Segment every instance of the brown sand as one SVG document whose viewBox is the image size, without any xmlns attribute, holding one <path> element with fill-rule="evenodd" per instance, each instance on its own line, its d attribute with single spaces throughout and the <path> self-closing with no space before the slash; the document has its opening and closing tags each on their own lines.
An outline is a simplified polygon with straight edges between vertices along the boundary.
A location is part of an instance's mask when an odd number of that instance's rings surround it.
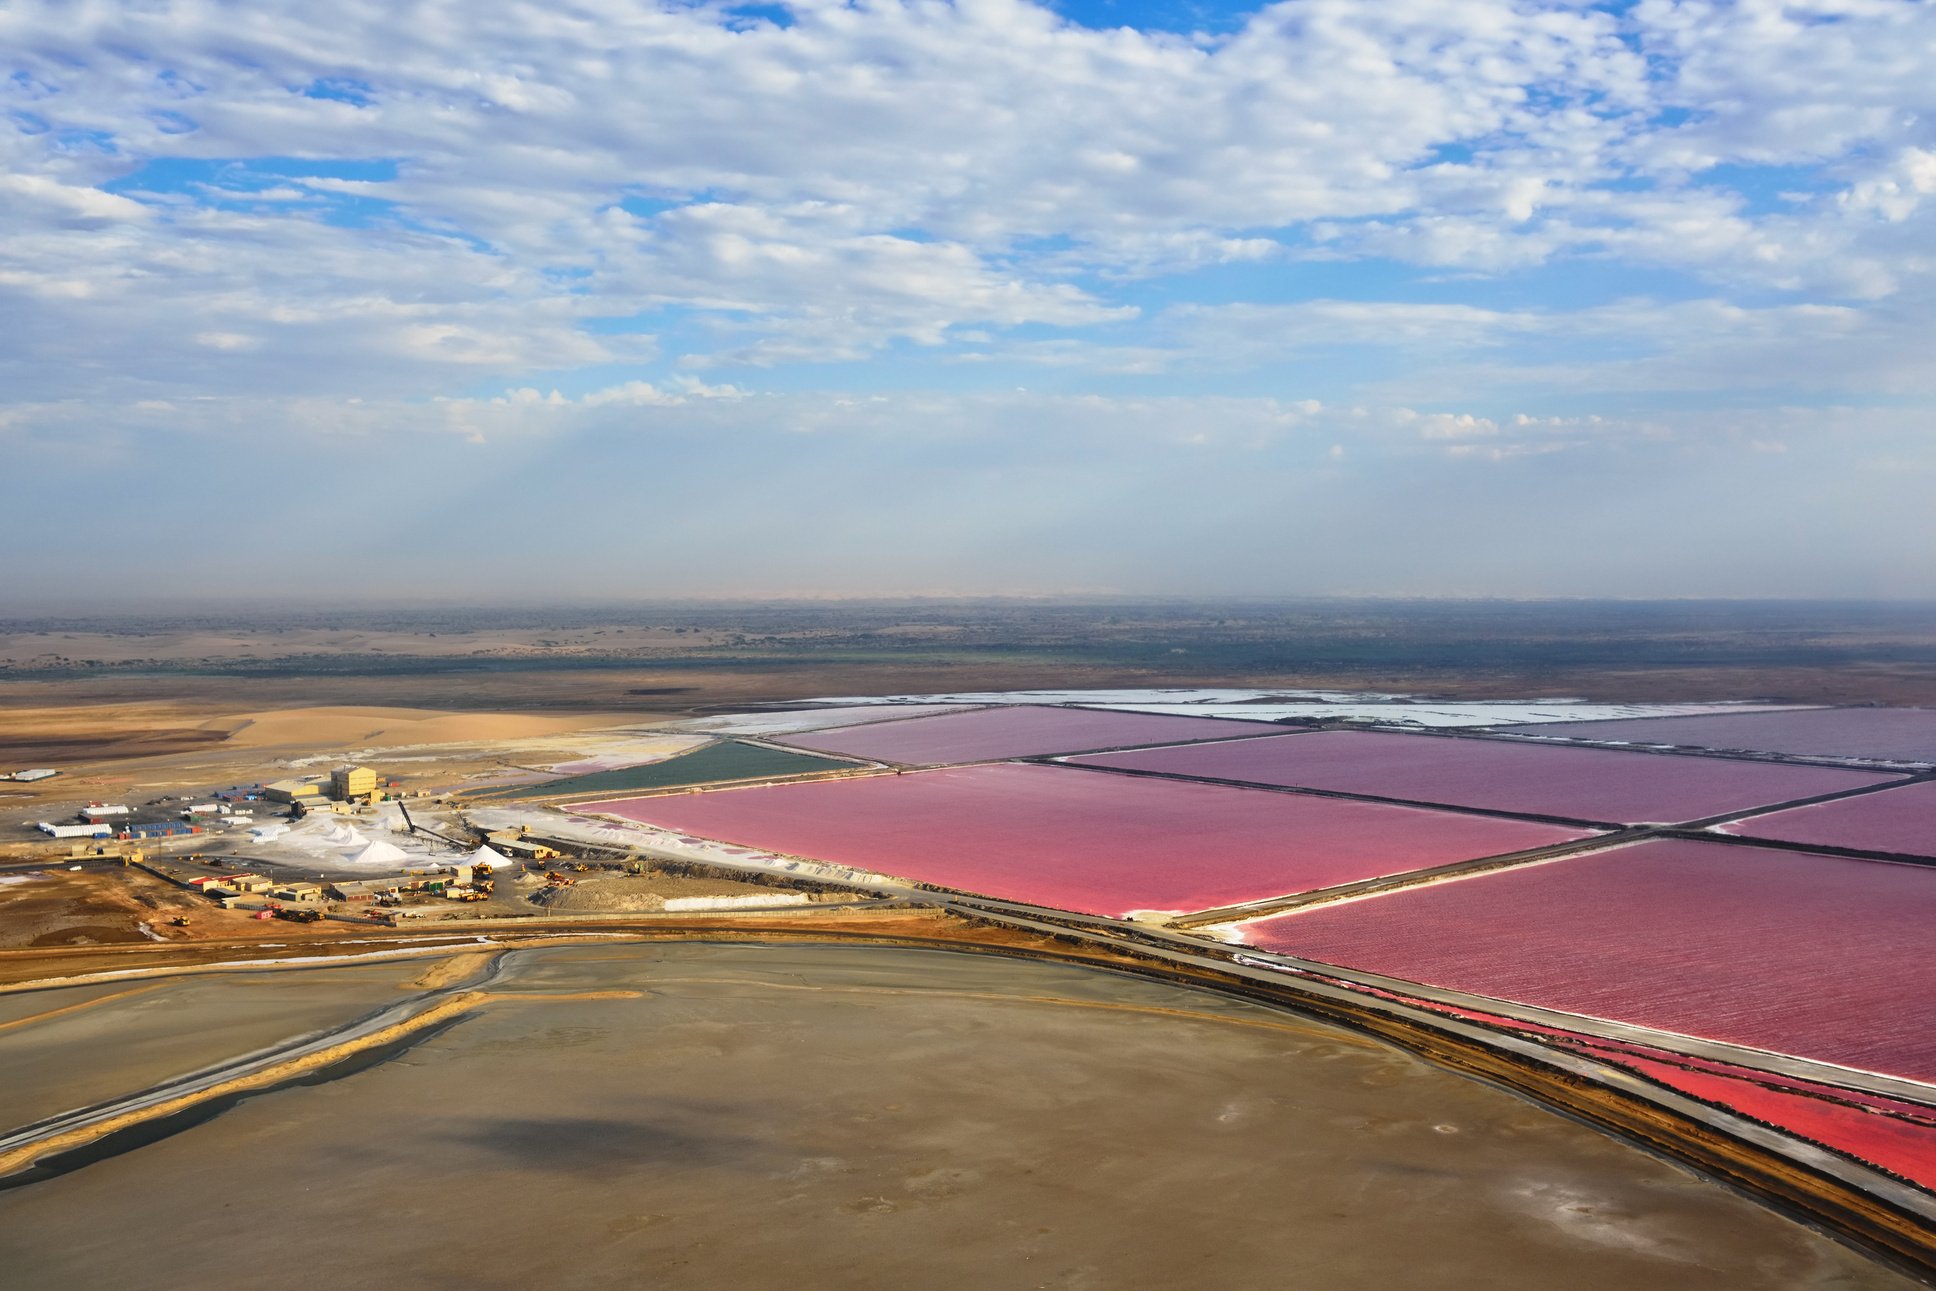
<svg viewBox="0 0 1936 1291">
<path fill-rule="evenodd" d="M 65 855 L 20 828 L 16 822 L 67 816 L 90 799 L 141 804 L 162 793 L 198 793 L 320 769 L 333 759 L 360 756 L 406 787 L 438 793 L 512 766 L 564 762 L 611 746 L 610 730 L 651 720 L 650 715 L 601 712 L 562 714 L 459 712 L 383 706 L 324 706 L 236 711 L 229 704 L 201 706 L 191 702 L 34 706 L 8 710 L 0 699 L 0 768 L 49 764 L 63 773 L 45 781 L 0 784 L 0 819 L 12 827 L 0 834 L 0 859 Z M 644 755 L 676 751 L 690 741 L 639 739 L 632 741 Z M 397 760 L 385 764 L 385 750 Z"/>
<path fill-rule="evenodd" d="M 138 870 L 74 873 L 59 868 L 43 871 L 15 872 L 0 879 L 0 947 L 57 947 L 138 943 L 189 939 L 197 922 L 239 925 L 243 918 Z M 188 929 L 173 927 L 169 921 L 178 916 L 191 919 Z"/>
<path fill-rule="evenodd" d="M 639 719 L 621 714 L 595 714 L 571 716 L 489 713 L 447 713 L 424 709 L 330 706 L 276 710 L 219 717 L 210 721 L 211 728 L 231 730 L 225 742 L 235 748 L 299 747 L 322 750 L 331 746 L 428 745 L 522 740 L 635 723 Z"/>
</svg>

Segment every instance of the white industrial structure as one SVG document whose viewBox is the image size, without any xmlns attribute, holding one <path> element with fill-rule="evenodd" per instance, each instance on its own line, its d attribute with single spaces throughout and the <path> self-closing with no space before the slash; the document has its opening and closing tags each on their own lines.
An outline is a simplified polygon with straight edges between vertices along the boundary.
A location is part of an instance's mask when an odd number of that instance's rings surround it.
<svg viewBox="0 0 1936 1291">
<path fill-rule="evenodd" d="M 44 833 L 56 839 L 90 837 L 104 838 L 113 836 L 113 826 L 104 823 L 68 824 L 56 824 L 44 821 L 37 824 L 37 828 Z"/>
</svg>

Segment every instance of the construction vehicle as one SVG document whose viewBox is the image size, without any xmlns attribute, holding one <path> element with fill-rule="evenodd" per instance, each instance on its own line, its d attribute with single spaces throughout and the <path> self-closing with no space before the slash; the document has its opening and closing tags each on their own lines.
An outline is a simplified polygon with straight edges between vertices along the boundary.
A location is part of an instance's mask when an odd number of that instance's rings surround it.
<svg viewBox="0 0 1936 1291">
<path fill-rule="evenodd" d="M 548 884 L 556 886 L 571 886 L 575 885 L 576 880 L 554 870 L 547 872 L 545 877 Z"/>
<path fill-rule="evenodd" d="M 320 911 L 279 906 L 273 909 L 274 918 L 300 923 L 313 923 L 321 920 L 323 916 Z"/>
<path fill-rule="evenodd" d="M 176 916 L 170 920 L 170 926 L 179 927 L 185 927 L 189 926 L 190 920 L 185 916 Z"/>
</svg>

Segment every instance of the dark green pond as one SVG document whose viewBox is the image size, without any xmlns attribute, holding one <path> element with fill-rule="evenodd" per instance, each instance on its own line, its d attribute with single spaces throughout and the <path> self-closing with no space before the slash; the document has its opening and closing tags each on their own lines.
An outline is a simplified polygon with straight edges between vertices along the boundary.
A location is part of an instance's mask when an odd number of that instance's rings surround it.
<svg viewBox="0 0 1936 1291">
<path fill-rule="evenodd" d="M 851 766 L 851 762 L 802 753 L 792 753 L 730 740 L 715 743 L 658 762 L 488 791 L 474 796 L 479 799 L 507 800 L 572 796 L 676 788 L 717 782 L 767 778 L 826 771 Z"/>
</svg>

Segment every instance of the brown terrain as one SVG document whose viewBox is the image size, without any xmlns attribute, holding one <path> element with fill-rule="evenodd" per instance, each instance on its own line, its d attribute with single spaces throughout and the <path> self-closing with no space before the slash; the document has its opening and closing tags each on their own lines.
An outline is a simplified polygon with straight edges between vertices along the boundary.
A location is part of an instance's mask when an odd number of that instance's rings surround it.
<svg viewBox="0 0 1936 1291">
<path fill-rule="evenodd" d="M 1909 1280 L 1720 1186 L 1492 1087 L 1332 1025 L 1212 994 L 1063 964 L 835 944 L 540 946 L 512 953 L 495 979 L 454 963 L 406 1021 L 113 1116 L 121 1141 L 73 1142 L 85 1162 L 0 1193 L 0 1251 L 11 1287 L 406 1284 L 713 1287 L 1264 1286 L 1605 1289 L 1908 1288 Z M 415 963 L 220 974 L 61 989 L 44 999 L 0 997 L 0 1011 L 33 1011 L 0 1039 L 30 1108 L 146 1090 L 160 1077 L 269 1040 L 279 1006 L 288 1032 L 337 1025 L 426 981 Z M 61 1056 L 89 1054 L 85 1089 L 70 1092 Z M 277 1217 L 272 1232 L 236 1240 L 258 1214 Z M 140 1046 L 103 1044 L 104 1031 L 141 1036 Z"/>
<path fill-rule="evenodd" d="M 1437 665 L 1367 664 L 1271 669 L 1161 662 L 948 653 L 949 632 L 913 626 L 897 638 L 938 647 L 917 657 L 691 660 L 644 657 L 728 648 L 732 633 L 658 630 L 448 634 L 236 633 L 0 635 L 0 766 L 60 766 L 55 780 L 0 786 L 0 820 L 10 825 L 80 800 L 132 801 L 317 771 L 361 752 L 409 790 L 441 791 L 508 768 L 549 765 L 594 750 L 613 728 L 639 729 L 684 716 L 835 695 L 1011 689 L 1204 685 L 1381 691 L 1473 699 L 1563 694 L 1614 702 L 1765 698 L 1796 702 L 1936 704 L 1936 663 L 1909 656 L 1936 643 L 1936 632 L 1841 640 L 1854 655 L 1831 667 L 1767 657 L 1728 663 L 1504 663 L 1459 674 Z M 413 989 L 457 988 L 482 964 L 475 948 L 454 959 L 448 941 L 468 933 L 461 923 L 385 929 L 366 924 L 264 922 L 217 908 L 141 870 L 92 864 L 77 873 L 68 844 L 18 840 L 0 845 L 1 1001 L 21 987 L 106 973 L 169 977 L 258 960 L 317 959 L 395 950 L 432 961 L 405 974 Z M 1054 960 L 1066 971 L 1107 968 L 1150 974 L 1150 963 L 1126 949 L 917 910 L 810 908 L 784 914 L 669 916 L 655 912 L 670 895 L 736 895 L 760 889 L 724 879 L 590 875 L 535 908 L 517 892 L 468 913 L 495 916 L 519 902 L 523 918 L 472 924 L 498 948 L 569 947 L 591 937 L 637 941 L 967 950 L 1008 960 Z M 1648 1182 L 1591 1221 L 1556 1201 L 1561 1227 L 1513 1236 L 1503 1254 L 1468 1251 L 1480 1285 L 1517 1285 L 1498 1270 L 1561 1251 L 1623 1251 L 1605 1286 L 1628 1274 L 1672 1285 L 1750 1286 L 1775 1273 L 1786 1286 L 1894 1285 L 1892 1277 L 1816 1246 L 1785 1246 L 1780 1269 L 1754 1264 L 1754 1241 L 1732 1238 L 1727 1270 L 1700 1262 L 1702 1224 L 1669 1238 L 1646 1197 L 1668 1197 L 1695 1177 L 1668 1171 L 1679 1183 Z M 1324 1015 L 1450 1069 L 1526 1095 L 1809 1214 L 1820 1199 L 1763 1161 L 1741 1161 L 1734 1145 L 1703 1140 L 1632 1101 L 1370 1016 Z M 1062 1269 L 1062 1285 L 1136 1284 L 1135 1261 L 1107 1249 L 1109 1225 L 1074 1210 L 1056 1222 L 1080 1231 L 1082 1259 Z M 544 663 L 495 671 L 359 670 L 344 660 L 369 656 L 470 657 L 482 650 L 495 660 Z M 673 1226 L 649 1265 L 609 1264 L 676 1277 L 685 1260 L 724 1268 L 697 1228 Z M 841 1199 L 864 1221 L 850 1236 L 865 1245 L 867 1217 L 926 1197 L 912 1184 Z M 1213 1263 L 1222 1276 L 1263 1277 L 1287 1252 L 1239 1258 L 1259 1240 L 1245 1232 Z M 339 666 L 316 672 L 241 669 L 281 654 L 330 656 Z M 53 1248 L 19 1245 L 36 1286 L 65 1276 Z M 639 651 L 638 666 L 571 666 L 572 655 Z M 1257 1055 L 1238 1055 L 1231 1098 L 1258 1087 Z M 1220 1178 L 1173 1163 L 1169 1180 L 1187 1192 Z M 1164 972 L 1164 980 L 1232 990 L 1214 974 Z M 49 655 L 101 664 L 85 672 L 46 673 Z M 1302 1088 L 1296 1069 L 1271 1065 L 1264 1085 Z M 946 1228 L 914 1230 L 944 1253 L 959 1237 Z M 240 670 L 169 670 L 168 664 L 225 660 Z M 1418 1176 L 1435 1206 L 1457 1190 Z M 994 1014 L 962 1020 L 970 1030 L 1005 1025 Z M 1510 1133 L 1530 1143 L 1540 1130 L 1512 1120 Z M 1844 1225 L 1872 1241 L 1879 1220 Z M 1140 1085 L 1118 1097 L 1140 1108 Z M 533 1265 L 534 1279 L 561 1271 Z"/>
<path fill-rule="evenodd" d="M 209 903 L 143 872 L 131 871 L 124 874 L 74 873 L 57 869 L 0 875 L 0 948 L 46 948 L 109 944 L 151 944 L 156 941 L 190 940 L 194 922 L 187 928 L 170 926 L 169 919 L 193 916 L 195 921 L 205 921 L 210 909 Z"/>
<path fill-rule="evenodd" d="M 0 621 L 0 709 L 178 702 L 200 715 L 314 706 L 423 708 L 455 712 L 678 712 L 833 695 L 1005 689 L 1217 685 L 1383 691 L 1452 698 L 1522 698 L 1561 695 L 1616 702 L 1770 698 L 1796 702 L 1936 704 L 1936 607 L 1915 603 L 1339 601 L 1267 603 L 856 602 L 682 605 L 540 616 L 522 611 L 233 615 L 226 621 Z M 188 740 L 203 719 L 166 726 Z"/>
<path fill-rule="evenodd" d="M 1141 1261 L 1177 1258 L 1167 1237 L 1145 1251 L 1136 1234 L 1140 1225 L 1124 1229 L 1114 1206 L 1090 1197 L 1073 1180 L 1113 1169 L 1122 1174 L 1104 1192 L 1119 1199 L 1136 1196 L 1138 1174 L 1152 1194 L 1172 1197 L 1210 1186 L 1221 1195 L 1219 1224 L 1248 1211 L 1251 1192 L 1277 1180 L 1255 1199 L 1266 1208 L 1216 1242 L 1215 1269 L 1248 1282 L 1275 1274 L 1283 1260 L 1314 1259 L 1335 1286 L 1547 1286 L 1552 1269 L 1580 1262 L 1567 1285 L 1632 1285 L 1628 1278 L 1663 1279 L 1675 1286 L 1753 1287 L 1774 1276 L 1782 1286 L 1909 1286 L 1882 1266 L 1867 1265 L 1774 1216 L 1763 1217 L 1710 1182 L 1657 1164 L 1645 1167 L 1647 1183 L 1623 1182 L 1648 1157 L 1513 1103 L 1489 1085 L 1530 1094 L 1589 1123 L 1618 1127 L 1624 1137 L 1682 1156 L 1684 1143 L 1707 1170 L 1808 1211 L 1816 1181 L 1766 1169 L 1766 1163 L 1715 1139 L 1688 1140 L 1689 1126 L 1649 1114 L 1635 1101 L 1515 1066 L 1483 1051 L 1379 1023 L 1373 1015 L 1329 1014 L 1331 1021 L 1393 1041 L 1393 1049 L 1307 1017 L 1248 1006 L 1221 993 L 1178 991 L 1136 956 L 931 913 L 827 911 L 781 919 L 653 921 L 634 928 L 602 930 L 599 945 L 564 930 L 492 938 L 496 947 L 542 952 L 548 947 L 564 953 L 564 973 L 542 969 L 523 985 L 475 985 L 487 958 L 473 946 L 458 951 L 417 935 L 374 938 L 374 945 L 429 960 L 425 968 L 371 960 L 372 938 L 339 947 L 353 958 L 311 983 L 279 966 L 290 960 L 331 955 L 327 942 L 77 948 L 39 959 L 33 981 L 65 980 L 69 995 L 11 997 L 0 989 L 0 1059 L 20 1049 L 26 1095 L 41 1097 L 51 1111 L 63 1093 L 39 1086 L 57 1070 L 41 1044 L 66 1032 L 51 1026 L 77 1011 L 100 1009 L 103 1016 L 136 1008 L 136 1019 L 154 1017 L 147 994 L 172 989 L 190 1009 L 215 1009 L 226 1030 L 274 1025 L 251 1001 L 266 991 L 306 1010 L 341 1009 L 330 982 L 346 982 L 370 1000 L 383 980 L 434 993 L 412 1018 L 314 1056 L 291 1060 L 77 1129 L 55 1141 L 77 1152 L 119 1127 L 138 1132 L 149 1119 L 194 1110 L 225 1093 L 278 1087 L 277 1083 L 321 1074 L 340 1062 L 416 1035 L 436 1035 L 447 1020 L 483 1012 L 495 1017 L 505 1005 L 526 998 L 567 1029 L 554 1035 L 539 1017 L 514 1012 L 504 1020 L 509 1028 L 466 1025 L 463 1035 L 482 1036 L 484 1047 L 439 1081 L 440 1098 L 427 1102 L 422 1091 L 385 1093 L 386 1081 L 356 1080 L 360 1124 L 371 1116 L 395 1121 L 380 1137 L 388 1143 L 401 1136 L 436 1129 L 436 1109 L 479 1080 L 503 1116 L 502 1090 L 544 1088 L 547 1095 L 530 1109 L 552 1115 L 573 1107 L 575 1064 L 558 1067 L 552 1046 L 582 1044 L 602 1025 L 572 1002 L 658 1000 L 646 1031 L 633 1044 L 645 1045 L 624 1063 L 626 1090 L 652 1090 L 645 1108 L 677 1106 L 683 1100 L 718 1098 L 733 1089 L 752 1098 L 741 1114 L 714 1100 L 690 1129 L 731 1133 L 784 1154 L 795 1123 L 827 1124 L 827 1110 L 815 1100 L 795 1110 L 779 1092 L 846 1089 L 842 1074 L 862 1064 L 870 1073 L 861 1104 L 872 1110 L 826 1144 L 840 1143 L 842 1156 L 865 1151 L 916 1154 L 888 1168 L 908 1177 L 901 1185 L 863 1184 L 853 1214 L 891 1215 L 912 1205 L 906 1237 L 926 1240 L 926 1205 L 958 1190 L 931 1195 L 916 1180 L 933 1178 L 932 1168 L 915 1164 L 923 1146 L 939 1151 L 951 1124 L 970 1128 L 962 1142 L 946 1147 L 959 1182 L 989 1174 L 1004 1181 L 983 1202 L 997 1205 L 1040 1186 L 1049 1190 L 1030 1208 L 1052 1225 L 1041 1229 L 1043 1255 L 1057 1260 L 1081 1255 L 1099 1275 L 1107 1269 L 1109 1285 L 1171 1285 L 1172 1274 L 1148 1281 Z M 133 1215 L 117 1188 L 152 1191 L 151 1170 L 191 1169 L 216 1196 L 232 1181 L 246 1176 L 250 1196 L 279 1196 L 278 1185 L 255 1169 L 252 1145 L 260 1132 L 190 1132 L 189 1146 L 141 1150 L 128 1167 L 100 1165 L 80 1185 L 93 1207 Z M 1515 1159 L 1499 1182 L 1567 1175 L 1567 1182 L 1551 1197 L 1544 1188 L 1510 1195 L 1536 1199 L 1557 1226 L 1526 1228 L 1483 1202 L 1454 1200 L 1482 1182 L 1490 1153 L 1506 1152 Z M 1318 1041 L 1317 1049 L 1241 1058 L 1234 1067 L 1211 1036 L 1168 1035 L 1165 1029 L 1203 1014 L 1225 1015 L 1249 1031 L 1303 1034 Z M 528 1166 L 562 1187 L 570 1162 L 589 1170 L 573 1206 L 549 1220 L 550 1226 L 596 1238 L 583 1228 L 585 1216 L 606 1216 L 611 1169 L 623 1169 L 621 1159 L 595 1159 L 570 1152 L 540 1164 L 534 1157 Z M 839 1243 L 823 1247 L 819 1230 L 793 1216 L 782 1228 L 810 1263 L 836 1258 L 853 1278 L 893 1280 L 893 1253 Z M 1328 1233 L 1340 1225 L 1386 1222 L 1395 1207 L 1410 1216 L 1402 1233 L 1379 1242 L 1309 1245 L 1317 1230 L 1290 1246 L 1256 1239 L 1277 1224 L 1321 1223 Z M 983 1164 L 967 1143 L 1018 1136 L 1017 1143 L 1044 1143 L 1044 1128 L 1012 1118 L 1037 1113 L 1060 1125 L 1091 1127 L 1049 1153 L 1023 1150 L 1008 1165 Z M 342 1114 L 275 1123 L 309 1126 L 304 1179 L 312 1184 L 329 1161 L 363 1160 L 345 1152 Z M 1283 1131 L 1292 1138 L 1258 1158 L 1258 1133 L 1277 1133 L 1248 1118 L 1243 1138 L 1220 1150 L 1213 1137 L 1238 1107 L 1284 1109 L 1295 1118 Z M 142 1066 L 167 1057 L 157 1047 L 225 1041 L 212 1031 L 205 1038 L 169 1028 L 118 1059 L 130 1091 L 166 1072 Z M 1451 1155 L 1422 1175 L 1393 1134 L 1414 1120 L 1435 1135 L 1472 1133 L 1474 1141 L 1444 1145 Z M 848 1000 L 902 1001 L 903 1017 L 876 1017 L 852 1033 L 853 1050 L 823 1055 Z M 1156 1148 L 1168 1132 L 1163 1101 L 1189 1083 L 1208 1080 L 1199 1111 L 1184 1118 L 1190 1129 L 1174 1147 Z M 933 1235 L 940 1255 L 971 1239 L 980 1260 L 1015 1258 L 1011 1239 L 986 1232 L 990 1217 L 968 1206 L 981 1237 Z M 1350 1079 L 1349 1109 L 1324 1092 L 1346 1049 L 1380 1065 L 1378 1073 Z M 56 1246 L 23 1240 L 14 1247 L 34 1268 L 33 1285 L 73 1267 Z M 893 950 L 981 950 L 991 966 L 963 974 L 947 958 L 898 961 Z M 675 1283 L 701 1285 L 730 1255 L 712 1247 L 688 1274 L 678 1268 L 701 1252 L 696 1249 L 663 1270 Z M 616 1132 L 633 1095 L 600 1088 L 584 1111 Z M 218 1006 L 207 969 L 256 959 L 274 961 L 223 988 L 237 1002 Z M 779 1012 L 751 1031 L 732 1031 L 727 1014 L 737 1017 L 739 1000 L 766 996 Z M 1362 1213 L 1352 1206 L 1324 1210 L 1320 1196 L 1339 1198 L 1338 1188 L 1398 1191 Z M 521 1042 L 535 1044 L 531 1058 L 551 1065 L 495 1076 L 495 1065 Z M 6 1206 L 17 1218 L 72 1190 L 72 1185 L 28 1189 L 21 1204 Z M 1041 987 L 1016 988 L 1038 979 L 1028 964 L 1061 965 L 1056 971 L 1131 970 L 1132 976 L 1040 977 Z M 679 1244 L 702 1243 L 719 1221 L 677 1227 L 660 1236 Z M 1432 1068 L 1474 1073 L 1483 1081 L 1413 1087 Z M 808 1194 L 797 1180 L 762 1201 L 763 1211 L 799 1203 Z M 691 965 L 674 951 L 627 946 L 638 941 L 693 943 L 703 959 Z M 975 1007 L 959 1042 L 944 1042 L 949 1009 Z M 971 1285 L 966 1266 L 945 1259 L 933 1268 L 943 1283 Z M 447 1244 L 398 1244 L 394 1258 L 416 1263 Z M 1038 1055 L 1020 1036 L 1039 1019 L 1054 1041 Z M 176 1249 L 167 1225 L 136 1243 L 141 1250 Z M 616 966 L 625 963 L 683 966 L 669 976 L 662 968 L 639 979 Z M 360 1201 L 342 1216 L 345 1224 L 396 1202 Z M 0 951 L 0 979 L 28 967 L 17 952 Z M 1457 1091 L 1484 1089 L 1494 1113 L 1467 1106 Z M 772 1059 L 771 1078 L 779 1084 L 744 1084 L 753 1068 Z M 1121 1142 L 1121 1109 L 1134 1105 L 1135 1135 Z M 851 1195 L 852 1184 L 830 1179 L 830 1206 Z M 1282 1190 L 1304 1176 L 1318 1189 L 1310 1198 Z M 114 1073 L 90 1067 L 89 1079 L 108 1094 Z M 740 1203 L 764 1186 L 748 1179 L 732 1186 Z M 646 1152 L 658 1170 L 694 1164 Z M 718 978 L 694 970 L 700 963 L 716 961 L 730 971 Z M 753 943 L 755 958 L 734 959 L 729 943 Z M 606 1273 L 612 1252 L 581 1254 Z M 1569 1152 L 1586 1149 L 1596 1162 L 1563 1164 Z M 112 971 L 116 981 L 91 986 L 85 974 Z M 405 1067 L 416 1069 L 443 1046 L 438 1041 Z M 74 1043 L 96 1044 L 98 1027 L 77 1032 Z M 550 1143 L 565 1131 L 561 1121 L 540 1133 Z M 95 1266 L 116 1248 L 111 1242 L 89 1257 Z M 214 1161 L 169 1164 L 186 1151 L 192 1161 L 212 1153 Z M 1092 1161 L 1080 1143 L 1093 1144 L 1108 1156 Z M 764 1167 L 760 1178 L 784 1182 L 789 1176 Z M 226 1267 L 220 1260 L 196 1264 L 197 1272 Z M 1511 1119 L 1510 1129 L 1482 1118 L 1501 1114 Z M 1083 1171 L 1068 1175 L 1062 1164 L 1086 1161 Z M 1308 1120 L 1310 1099 L 1329 1109 Z M 1431 1277 L 1419 1281 L 1421 1259 L 1430 1259 Z M 341 1196 L 387 1185 L 366 1181 Z M 304 1013 L 289 1013 L 285 1027 L 299 1027 Z M 1185 974 L 1215 988 L 1216 975 Z M 689 1071 L 682 1064 L 702 1056 L 707 1065 Z M 1418 1226 L 1448 1225 L 1433 1238 Z M 1121 1173 L 1127 1159 L 1143 1163 L 1139 1170 Z M 669 1083 L 654 1085 L 654 1063 Z M 703 1168 L 690 1187 L 708 1186 Z M 770 1037 L 770 1055 L 752 1037 Z"/>
</svg>

